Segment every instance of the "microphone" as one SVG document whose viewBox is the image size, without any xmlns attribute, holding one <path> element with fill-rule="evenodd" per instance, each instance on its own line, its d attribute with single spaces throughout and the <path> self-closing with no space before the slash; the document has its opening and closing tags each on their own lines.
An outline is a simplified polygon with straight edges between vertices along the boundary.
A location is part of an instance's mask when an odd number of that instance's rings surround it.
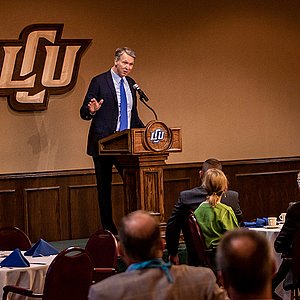
<svg viewBox="0 0 300 300">
<path fill-rule="evenodd" d="M 149 99 L 141 89 L 137 83 L 136 82 L 133 86 L 134 90 L 136 90 L 140 96 L 140 98 L 145 100 L 146 101 L 150 100 Z"/>
</svg>

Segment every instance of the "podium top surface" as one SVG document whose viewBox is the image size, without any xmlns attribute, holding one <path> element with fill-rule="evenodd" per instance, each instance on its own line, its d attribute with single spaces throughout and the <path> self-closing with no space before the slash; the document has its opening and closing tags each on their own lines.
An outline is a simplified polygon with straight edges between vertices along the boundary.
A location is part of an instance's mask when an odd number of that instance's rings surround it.
<svg viewBox="0 0 300 300">
<path fill-rule="evenodd" d="M 137 128 L 129 129 L 119 132 L 117 132 L 99 141 L 99 154 L 118 155 L 139 155 L 160 153 L 177 152 L 182 151 L 182 147 L 181 128 L 168 128 L 164 123 L 157 121 L 150 121 L 145 128 Z"/>
</svg>

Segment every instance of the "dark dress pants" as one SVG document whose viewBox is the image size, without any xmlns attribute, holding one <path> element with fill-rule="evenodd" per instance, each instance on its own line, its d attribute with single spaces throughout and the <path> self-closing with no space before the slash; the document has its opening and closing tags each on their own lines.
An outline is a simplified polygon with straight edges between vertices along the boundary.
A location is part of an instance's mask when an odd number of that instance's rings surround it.
<svg viewBox="0 0 300 300">
<path fill-rule="evenodd" d="M 93 158 L 95 169 L 97 185 L 98 197 L 98 201 L 100 213 L 102 227 L 105 229 L 110 230 L 113 234 L 117 235 L 117 230 L 113 220 L 112 211 L 111 193 L 112 189 L 112 168 L 114 164 L 118 170 L 118 164 L 114 156 L 99 156 L 94 156 Z"/>
</svg>

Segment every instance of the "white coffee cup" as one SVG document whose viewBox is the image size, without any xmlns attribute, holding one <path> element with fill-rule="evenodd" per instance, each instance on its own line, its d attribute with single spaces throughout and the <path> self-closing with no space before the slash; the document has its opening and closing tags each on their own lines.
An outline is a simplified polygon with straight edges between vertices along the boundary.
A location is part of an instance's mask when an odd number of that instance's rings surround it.
<svg viewBox="0 0 300 300">
<path fill-rule="evenodd" d="M 276 226 L 277 224 L 277 218 L 275 217 L 268 217 L 268 225 L 271 226 Z"/>
<path fill-rule="evenodd" d="M 286 214 L 287 213 L 281 213 L 279 217 L 280 221 L 285 222 Z"/>
</svg>

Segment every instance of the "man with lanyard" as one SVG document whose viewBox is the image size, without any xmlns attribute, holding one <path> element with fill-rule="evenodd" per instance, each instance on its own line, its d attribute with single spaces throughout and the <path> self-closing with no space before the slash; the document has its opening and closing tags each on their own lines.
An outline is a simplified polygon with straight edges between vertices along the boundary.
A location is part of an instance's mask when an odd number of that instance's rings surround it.
<svg viewBox="0 0 300 300">
<path fill-rule="evenodd" d="M 195 267 L 184 265 L 172 265 L 163 261 L 162 257 L 164 243 L 161 237 L 159 224 L 156 219 L 147 212 L 143 211 L 136 211 L 131 213 L 123 218 L 119 230 L 119 252 L 122 258 L 128 266 L 127 271 L 110 277 L 91 286 L 89 293 L 89 300 L 101 299 L 102 300 L 111 299 L 109 300 L 118 299 L 122 300 L 131 299 L 189 299 L 224 299 L 228 299 L 226 292 L 217 285 L 215 276 L 211 269 L 200 267 Z"/>
</svg>

